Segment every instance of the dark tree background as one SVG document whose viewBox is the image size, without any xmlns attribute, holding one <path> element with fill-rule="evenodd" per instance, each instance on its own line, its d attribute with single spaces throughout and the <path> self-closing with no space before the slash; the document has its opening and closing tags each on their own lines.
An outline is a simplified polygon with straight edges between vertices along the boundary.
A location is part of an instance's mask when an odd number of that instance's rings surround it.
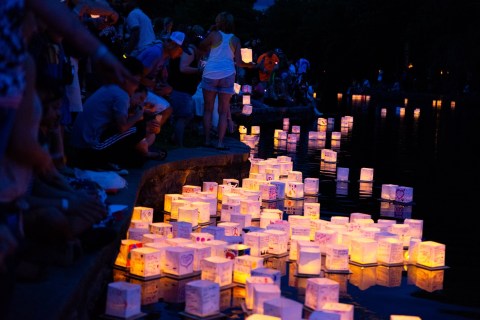
<svg viewBox="0 0 480 320">
<path fill-rule="evenodd" d="M 220 11 L 231 11 L 235 17 L 236 33 L 243 42 L 256 38 L 261 39 L 262 50 L 281 48 L 288 58 L 295 60 L 302 57 L 307 58 L 312 64 L 312 81 L 320 87 L 330 86 L 334 90 L 343 90 L 354 80 L 369 79 L 373 86 L 377 85 L 378 70 L 384 70 L 383 85 L 387 86 L 400 80 L 403 90 L 425 92 L 452 94 L 462 93 L 467 83 L 473 93 L 480 89 L 479 73 L 480 69 L 480 0 L 276 0 L 274 5 L 264 12 L 253 10 L 254 0 L 146 0 L 147 11 L 151 18 L 169 16 L 174 17 L 176 27 L 186 24 L 199 24 L 208 29 Z"/>
</svg>

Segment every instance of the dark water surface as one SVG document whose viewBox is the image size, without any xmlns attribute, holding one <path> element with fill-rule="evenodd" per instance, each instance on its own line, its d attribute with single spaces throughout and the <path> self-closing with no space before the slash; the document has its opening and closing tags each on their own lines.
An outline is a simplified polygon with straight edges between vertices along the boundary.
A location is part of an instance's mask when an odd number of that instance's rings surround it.
<svg viewBox="0 0 480 320">
<path fill-rule="evenodd" d="M 480 292 L 477 272 L 480 265 L 478 202 L 480 198 L 478 184 L 479 174 L 477 154 L 479 134 L 480 105 L 463 105 L 459 102 L 452 108 L 449 101 L 442 101 L 443 107 L 433 107 L 432 101 L 386 102 L 373 101 L 354 103 L 345 100 L 331 108 L 334 112 L 323 116 L 334 118 L 334 125 L 327 127 L 325 146 L 320 147 L 308 139 L 308 131 L 317 131 L 317 118 L 289 124 L 301 126 L 300 141 L 296 144 L 280 144 L 273 137 L 275 129 L 282 129 L 282 123 L 262 125 L 258 146 L 252 149 L 252 157 L 265 159 L 283 154 L 292 157 L 294 169 L 303 173 L 303 177 L 318 177 L 320 181 L 320 218 L 328 220 L 334 215 L 348 216 L 353 212 L 368 213 L 375 219 L 394 219 L 401 224 L 404 218 L 423 219 L 423 240 L 435 241 L 446 245 L 446 269 L 429 270 L 413 266 L 386 267 L 382 266 L 363 268 L 351 265 L 351 274 L 324 274 L 340 283 L 340 302 L 354 304 L 354 319 L 389 319 L 391 314 L 415 315 L 424 319 L 480 319 Z M 141 307 L 149 319 L 180 319 L 178 312 L 183 311 L 182 293 L 185 283 L 193 279 L 177 280 L 162 277 L 155 286 L 161 290 L 159 302 Z M 294 264 L 276 259 L 267 263 L 282 270 L 282 296 L 304 302 L 306 280 L 292 275 Z M 413 204 L 397 205 L 380 201 L 381 184 L 395 184 L 413 188 Z M 240 305 L 243 287 L 222 290 L 221 299 L 222 312 L 229 318 L 240 319 L 245 317 Z M 374 179 L 370 190 L 360 190 L 359 176 L 361 167 L 374 168 Z M 349 181 L 346 189 L 337 189 L 336 167 L 349 167 Z M 337 163 L 326 165 L 319 160 L 322 147 L 337 151 Z M 330 138 L 332 130 L 342 132 L 340 146 L 333 149 Z M 353 124 L 349 129 L 341 128 L 340 117 L 345 115 L 353 116 Z M 305 309 L 304 318 L 308 318 L 309 312 Z M 418 107 L 419 115 L 413 114 Z"/>
</svg>

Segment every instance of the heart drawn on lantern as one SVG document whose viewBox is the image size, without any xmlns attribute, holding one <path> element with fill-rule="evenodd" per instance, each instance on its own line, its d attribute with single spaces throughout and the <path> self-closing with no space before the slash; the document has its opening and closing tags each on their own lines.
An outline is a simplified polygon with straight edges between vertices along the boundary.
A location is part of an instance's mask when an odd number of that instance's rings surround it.
<svg viewBox="0 0 480 320">
<path fill-rule="evenodd" d="M 193 254 L 189 254 L 181 257 L 180 261 L 180 265 L 186 268 L 190 266 L 192 264 L 193 260 Z"/>
</svg>

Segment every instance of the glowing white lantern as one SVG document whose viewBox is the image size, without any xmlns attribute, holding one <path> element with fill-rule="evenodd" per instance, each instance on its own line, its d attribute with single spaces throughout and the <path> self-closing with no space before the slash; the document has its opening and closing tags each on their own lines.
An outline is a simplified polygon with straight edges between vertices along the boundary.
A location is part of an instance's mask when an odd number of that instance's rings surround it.
<svg viewBox="0 0 480 320">
<path fill-rule="evenodd" d="M 277 188 L 275 185 L 271 184 L 262 184 L 260 187 L 261 196 L 261 200 L 265 201 L 269 201 L 276 200 L 277 198 Z"/>
<path fill-rule="evenodd" d="M 309 317 L 309 320 L 341 320 L 341 315 L 320 310 L 316 310 L 311 313 Z"/>
<path fill-rule="evenodd" d="M 207 233 L 211 233 L 209 234 L 213 235 L 215 240 L 222 240 L 225 236 L 225 230 L 226 229 L 215 226 L 208 226 L 202 228 L 202 232 Z"/>
<path fill-rule="evenodd" d="M 369 181 L 373 181 L 374 171 L 374 169 L 372 168 L 368 168 L 362 167 L 360 173 L 360 178 L 359 180 L 363 182 Z"/>
<path fill-rule="evenodd" d="M 303 212 L 304 210 L 304 216 L 307 217 L 311 220 L 321 219 L 320 218 L 320 203 L 304 203 Z"/>
<path fill-rule="evenodd" d="M 417 316 L 403 315 L 390 315 L 390 316 L 389 320 L 422 320 L 421 318 Z"/>
<path fill-rule="evenodd" d="M 202 184 L 202 190 L 203 192 L 212 193 L 216 195 L 218 192 L 218 183 L 213 181 L 204 181 Z"/>
<path fill-rule="evenodd" d="M 212 256 L 202 260 L 200 263 L 201 267 L 201 280 L 209 280 L 218 283 L 222 287 L 232 284 L 233 264 L 233 260 L 224 257 Z"/>
<path fill-rule="evenodd" d="M 328 302 L 323 305 L 322 310 L 323 311 L 332 313 L 339 314 L 341 320 L 353 320 L 354 318 L 354 306 L 350 304 L 341 303 L 335 302 Z"/>
<path fill-rule="evenodd" d="M 286 189 L 285 193 L 287 197 L 297 199 L 303 198 L 304 196 L 304 183 L 302 182 L 287 180 L 286 183 Z"/>
<path fill-rule="evenodd" d="M 215 256 L 225 258 L 225 253 L 229 244 L 225 241 L 221 240 L 215 240 L 208 241 L 204 243 L 206 245 L 211 247 L 212 249 L 212 256 Z"/>
<path fill-rule="evenodd" d="M 313 243 L 314 246 L 303 247 L 297 242 L 299 246 L 298 251 L 297 268 L 298 274 L 315 275 L 320 275 L 321 269 L 321 252 L 320 247 L 317 243 Z"/>
<path fill-rule="evenodd" d="M 423 241 L 418 245 L 418 249 L 417 264 L 433 268 L 438 267 L 445 267 L 445 250 L 446 246 L 440 243 L 432 241 Z"/>
<path fill-rule="evenodd" d="M 188 222 L 192 224 L 192 228 L 198 226 L 199 216 L 199 211 L 197 208 L 190 206 L 183 206 L 178 208 L 178 221 L 183 221 Z"/>
<path fill-rule="evenodd" d="M 321 160 L 328 163 L 336 163 L 337 161 L 337 152 L 330 149 L 322 149 L 321 152 Z"/>
<path fill-rule="evenodd" d="M 132 228 L 130 227 L 127 231 L 127 239 L 137 240 L 138 241 L 142 241 L 143 237 L 144 234 L 148 234 L 149 233 L 149 229 L 147 228 Z"/>
<path fill-rule="evenodd" d="M 239 94 L 241 89 L 241 85 L 237 83 L 234 83 L 234 90 L 235 94 L 239 95 L 237 94 Z"/>
<path fill-rule="evenodd" d="M 409 203 L 413 201 L 413 188 L 404 186 L 398 186 L 396 190 L 395 201 L 402 203 Z"/>
<path fill-rule="evenodd" d="M 253 257 L 249 255 L 244 255 L 240 256 L 236 256 L 234 259 L 233 276 L 233 281 L 237 283 L 245 284 L 247 279 L 251 276 L 251 270 L 258 268 L 263 266 L 264 259 L 260 257 Z"/>
<path fill-rule="evenodd" d="M 260 126 L 251 126 L 251 134 L 254 135 L 259 135 L 260 133 Z"/>
<path fill-rule="evenodd" d="M 293 261 L 298 259 L 298 242 L 303 241 L 308 242 L 306 241 L 310 242 L 310 238 L 311 237 L 307 236 L 294 235 L 290 237 L 290 242 L 289 259 Z"/>
<path fill-rule="evenodd" d="M 205 243 L 205 242 L 214 240 L 214 235 L 210 233 L 206 232 L 191 232 L 190 234 L 190 238 L 193 242 L 200 243 Z"/>
<path fill-rule="evenodd" d="M 396 192 L 398 185 L 394 184 L 382 184 L 381 189 L 381 199 L 386 200 L 391 200 L 391 201 L 395 200 L 396 196 Z"/>
<path fill-rule="evenodd" d="M 292 128 L 291 132 L 297 134 L 299 134 L 301 131 L 301 127 L 297 125 L 293 125 L 295 126 L 292 126 Z"/>
<path fill-rule="evenodd" d="M 253 286 L 253 313 L 264 314 L 264 302 L 271 299 L 278 298 L 281 296 L 280 288 L 273 284 L 260 284 Z"/>
<path fill-rule="evenodd" d="M 203 224 L 208 223 L 210 222 L 211 208 L 211 204 L 208 202 L 200 201 L 196 201 L 191 203 L 192 208 L 196 209 L 198 213 L 198 223 Z M 192 227 L 194 226 L 192 223 Z"/>
<path fill-rule="evenodd" d="M 196 280 L 188 282 L 185 286 L 185 312 L 200 317 L 206 317 L 215 315 L 220 312 L 220 288 L 219 284 L 209 280 Z"/>
<path fill-rule="evenodd" d="M 378 263 L 389 265 L 399 264 L 403 264 L 403 241 L 397 239 L 389 238 L 383 238 L 378 240 L 377 259 Z"/>
<path fill-rule="evenodd" d="M 372 239 L 364 238 L 357 238 L 355 239 L 351 239 L 350 246 L 350 260 L 357 263 L 362 264 L 377 264 L 377 241 Z"/>
<path fill-rule="evenodd" d="M 132 218 L 130 219 L 135 220 L 139 220 L 144 221 L 148 223 L 152 223 L 153 219 L 154 209 L 149 207 L 139 206 L 135 206 L 133 210 Z"/>
<path fill-rule="evenodd" d="M 328 245 L 338 244 L 338 232 L 333 230 L 319 230 L 314 233 L 316 234 L 315 235 L 314 242 L 319 244 L 322 252 L 322 254 L 326 254 L 327 250 L 326 249 Z"/>
<path fill-rule="evenodd" d="M 288 133 L 286 131 L 280 130 L 282 131 L 278 132 L 278 136 L 277 139 L 280 140 L 287 140 Z"/>
<path fill-rule="evenodd" d="M 142 220 L 132 219 L 130 222 L 129 228 L 142 229 L 147 229 L 147 233 L 148 231 L 150 222 L 144 221 Z"/>
<path fill-rule="evenodd" d="M 231 214 L 230 217 L 230 222 L 235 223 L 236 223 L 239 225 L 238 229 L 241 230 L 246 227 L 247 227 L 251 226 L 251 222 L 252 218 L 251 214 L 243 214 L 239 213 L 241 214 Z"/>
<path fill-rule="evenodd" d="M 105 315 L 123 318 L 125 319 L 141 315 L 141 286 L 138 284 L 134 284 L 122 281 L 114 282 L 108 284 L 106 308 Z"/>
<path fill-rule="evenodd" d="M 318 118 L 317 120 L 317 124 L 320 126 L 327 126 L 328 121 L 327 120 L 326 118 Z"/>
<path fill-rule="evenodd" d="M 341 138 L 341 132 L 335 131 L 334 130 L 331 134 L 331 140 L 340 140 Z"/>
<path fill-rule="evenodd" d="M 407 255 L 406 259 L 405 259 L 407 263 L 411 264 L 415 264 L 417 263 L 418 255 L 418 248 L 421 241 L 420 239 L 415 238 L 411 238 L 410 241 L 408 248 Z"/>
<path fill-rule="evenodd" d="M 164 199 L 164 211 L 169 212 L 171 212 L 172 202 L 173 200 L 177 200 L 180 199 L 181 195 L 182 194 L 165 194 Z"/>
<path fill-rule="evenodd" d="M 130 267 L 130 251 L 135 248 L 138 248 L 143 247 L 143 243 L 141 241 L 129 239 L 122 239 L 121 242 L 120 249 L 115 261 L 115 265 L 122 267 Z"/>
<path fill-rule="evenodd" d="M 218 186 L 218 192 L 217 197 L 219 201 L 223 201 L 223 194 L 231 192 L 232 188 L 232 186 L 228 184 L 223 184 Z"/>
<path fill-rule="evenodd" d="M 251 96 L 249 95 L 242 95 L 242 101 L 243 105 L 250 105 L 251 103 Z"/>
<path fill-rule="evenodd" d="M 212 248 L 203 244 L 199 242 L 195 243 L 185 244 L 184 247 L 188 248 L 193 249 L 194 253 L 193 270 L 193 271 L 198 272 L 196 271 L 201 271 L 201 267 L 200 262 L 204 259 L 211 256 L 212 254 Z"/>
<path fill-rule="evenodd" d="M 200 189 L 202 189 L 201 186 L 191 185 L 183 185 L 182 188 L 182 194 L 193 193 L 197 193 L 203 190 Z"/>
<path fill-rule="evenodd" d="M 238 223 L 230 222 L 221 222 L 217 224 L 217 226 L 225 229 L 225 235 L 228 236 L 236 236 L 240 235 L 240 230 L 239 225 Z"/>
<path fill-rule="evenodd" d="M 261 284 L 274 284 L 274 280 L 271 277 L 267 276 L 252 276 L 246 279 L 245 288 L 246 286 L 245 295 L 245 305 L 247 309 L 251 310 L 253 307 L 253 290 L 254 286 Z"/>
<path fill-rule="evenodd" d="M 348 265 L 349 261 L 349 253 L 348 246 L 344 245 L 337 244 L 333 245 L 328 245 L 326 251 L 325 267 L 329 270 L 340 271 L 349 271 Z"/>
<path fill-rule="evenodd" d="M 130 268 L 129 270 L 130 274 L 142 277 L 149 278 L 156 277 L 160 277 L 161 273 L 161 253 L 159 250 L 149 247 L 143 247 L 137 248 L 131 250 L 130 254 L 131 254 Z"/>
<path fill-rule="evenodd" d="M 288 242 L 289 238 L 287 233 L 285 231 L 270 229 L 269 229 L 264 232 L 265 233 L 269 235 L 268 242 L 269 244 L 268 249 L 268 253 L 273 254 L 283 254 L 287 252 L 288 248 Z"/>
<path fill-rule="evenodd" d="M 277 180 L 273 180 L 269 182 L 271 183 L 270 184 L 274 185 L 276 188 L 277 199 L 284 199 L 285 197 L 286 183 L 283 181 Z"/>
<path fill-rule="evenodd" d="M 407 224 L 394 224 L 389 227 L 388 231 L 398 236 L 398 238 L 402 241 L 404 246 L 408 246 L 410 238 L 409 234 L 410 226 Z"/>
<path fill-rule="evenodd" d="M 296 144 L 298 141 L 298 135 L 296 134 L 287 134 L 287 143 L 289 143 Z"/>
<path fill-rule="evenodd" d="M 165 259 L 164 272 L 170 274 L 181 276 L 193 273 L 194 251 L 192 248 L 189 248 L 177 246 L 178 247 L 172 247 L 166 248 L 165 255 Z"/>
<path fill-rule="evenodd" d="M 254 256 L 261 256 L 267 254 L 268 250 L 269 242 L 269 235 L 262 232 L 250 232 L 245 234 L 244 239 L 244 244 L 250 247 L 251 249 L 251 255 Z"/>
<path fill-rule="evenodd" d="M 191 201 L 183 199 L 175 199 L 177 200 L 172 200 L 171 207 L 171 212 L 170 210 L 171 215 L 171 219 L 175 220 L 178 219 L 178 209 L 179 207 L 183 207 L 188 205 L 192 202 Z"/>
<path fill-rule="evenodd" d="M 182 246 L 184 245 L 193 243 L 194 242 L 190 239 L 180 238 L 173 238 L 171 239 L 166 239 L 165 243 L 173 247 L 177 247 Z"/>
<path fill-rule="evenodd" d="M 319 178 L 310 178 L 308 177 L 304 179 L 304 193 L 308 195 L 314 195 L 318 194 L 319 190 Z"/>
<path fill-rule="evenodd" d="M 417 219 L 406 218 L 404 221 L 404 224 L 409 226 L 409 228 L 407 234 L 408 236 L 413 238 L 422 239 L 423 233 L 423 220 Z"/>
<path fill-rule="evenodd" d="M 148 234 L 144 234 L 142 238 L 142 242 L 143 244 L 155 242 L 161 243 L 165 241 L 165 239 L 163 236 L 155 234 L 147 233 Z"/>
<path fill-rule="evenodd" d="M 339 294 L 340 286 L 338 282 L 327 278 L 310 278 L 307 279 L 305 299 L 305 306 L 306 306 L 314 310 L 321 310 L 325 303 L 330 302 L 339 302 Z"/>
<path fill-rule="evenodd" d="M 246 63 L 249 63 L 253 61 L 252 53 L 252 49 L 250 48 L 241 48 L 241 53 L 242 61 Z"/>
<path fill-rule="evenodd" d="M 348 181 L 349 179 L 349 168 L 343 167 L 337 167 L 337 175 L 336 177 L 337 181 Z"/>
<path fill-rule="evenodd" d="M 293 181 L 302 182 L 303 176 L 301 171 L 292 171 L 294 170 L 290 171 L 289 170 L 287 180 Z"/>
<path fill-rule="evenodd" d="M 281 296 L 281 297 L 276 298 L 264 301 L 264 309 L 263 311 L 265 315 L 268 315 L 278 317 L 281 319 L 298 320 L 302 320 L 303 305 L 295 300 L 289 299 Z"/>
<path fill-rule="evenodd" d="M 250 214 L 252 219 L 257 219 L 260 217 L 260 213 L 261 201 L 257 200 L 253 200 L 248 199 L 244 200 L 241 200 L 240 205 L 240 214 L 247 215 L 245 214 Z"/>
</svg>

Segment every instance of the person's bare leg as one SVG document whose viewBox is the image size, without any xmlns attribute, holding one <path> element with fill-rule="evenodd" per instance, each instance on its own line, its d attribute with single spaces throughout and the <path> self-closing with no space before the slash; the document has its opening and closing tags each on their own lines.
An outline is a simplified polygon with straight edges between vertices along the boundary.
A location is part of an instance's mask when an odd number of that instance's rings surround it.
<svg viewBox="0 0 480 320">
<path fill-rule="evenodd" d="M 203 119 L 204 129 L 205 139 L 204 141 L 205 145 L 210 145 L 210 132 L 212 125 L 212 118 L 215 100 L 217 92 L 205 90 L 203 88 L 204 106 L 204 110 Z"/>
<path fill-rule="evenodd" d="M 230 114 L 230 102 L 232 95 L 233 94 L 219 93 L 218 98 L 218 110 L 219 116 L 218 129 L 218 133 L 219 139 L 217 147 L 219 148 L 223 148 L 224 147 L 223 140 L 225 136 L 227 127 L 228 121 L 227 119 Z"/>
</svg>

